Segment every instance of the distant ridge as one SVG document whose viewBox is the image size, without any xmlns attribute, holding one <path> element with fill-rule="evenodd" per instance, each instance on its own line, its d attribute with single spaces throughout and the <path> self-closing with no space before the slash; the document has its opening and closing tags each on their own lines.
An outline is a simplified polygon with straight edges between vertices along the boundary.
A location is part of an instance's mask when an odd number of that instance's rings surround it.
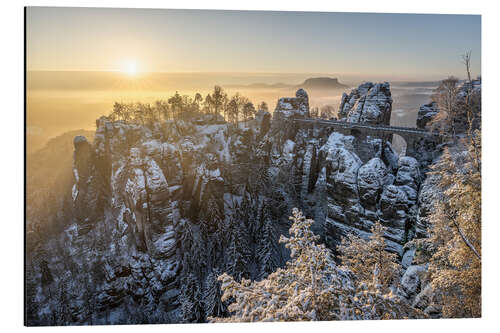
<svg viewBox="0 0 500 333">
<path fill-rule="evenodd" d="M 303 84 L 300 85 L 296 87 L 299 87 L 309 89 L 341 89 L 348 88 L 348 86 L 343 84 L 339 83 L 337 78 L 323 77 L 319 77 L 317 78 L 310 78 L 305 80 Z"/>
<path fill-rule="evenodd" d="M 232 88 L 239 88 L 262 89 L 272 89 L 293 88 L 316 89 L 326 90 L 337 89 L 344 89 L 350 87 L 339 82 L 337 78 L 323 77 L 316 78 L 309 78 L 305 80 L 302 84 L 296 85 L 281 83 L 270 84 L 264 83 L 255 83 L 247 85 L 229 85 L 225 87 Z"/>
</svg>

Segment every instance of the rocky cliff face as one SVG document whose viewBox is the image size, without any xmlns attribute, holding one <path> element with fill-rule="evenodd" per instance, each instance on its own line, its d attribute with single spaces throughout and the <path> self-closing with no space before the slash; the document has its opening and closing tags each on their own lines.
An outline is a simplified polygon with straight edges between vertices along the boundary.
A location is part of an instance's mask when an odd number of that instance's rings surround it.
<svg viewBox="0 0 500 333">
<path fill-rule="evenodd" d="M 65 230 L 42 245 L 40 250 L 30 255 L 28 276 L 30 313 L 28 322 L 33 325 L 56 324 L 161 323 L 205 321 L 207 316 L 221 316 L 227 314 L 224 303 L 220 302 L 220 292 L 216 276 L 224 271 L 238 278 L 260 279 L 286 262 L 289 253 L 277 241 L 289 228 L 288 216 L 293 207 L 298 207 L 315 220 L 314 230 L 334 252 L 342 238 L 351 232 L 368 239 L 373 223 L 380 220 L 387 228 L 387 250 L 398 253 L 405 267 L 410 267 L 415 249 L 404 247 L 411 238 L 425 236 L 425 216 L 429 210 L 429 195 L 421 193 L 426 184 L 418 162 L 415 158 L 396 155 L 385 139 L 359 135 L 349 136 L 326 129 L 302 128 L 293 123 L 292 119 L 309 117 L 308 93 L 300 89 L 294 98 L 282 98 L 278 102 L 271 121 L 270 113 L 258 112 L 256 119 L 237 126 L 218 122 L 166 122 L 149 127 L 99 118 L 93 144 L 79 136 L 74 139 L 74 183 L 72 194 L 74 213 Z M 338 117 L 347 121 L 389 125 L 392 102 L 389 83 L 365 83 L 343 97 Z M 404 292 L 409 300 L 417 293 L 408 285 Z"/>
</svg>

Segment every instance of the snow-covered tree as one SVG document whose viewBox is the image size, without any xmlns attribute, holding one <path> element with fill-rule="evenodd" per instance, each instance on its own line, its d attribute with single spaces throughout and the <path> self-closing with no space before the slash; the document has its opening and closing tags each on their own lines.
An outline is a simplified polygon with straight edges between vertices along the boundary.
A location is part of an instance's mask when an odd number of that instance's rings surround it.
<svg viewBox="0 0 500 333">
<path fill-rule="evenodd" d="M 44 259 L 43 258 L 40 262 L 41 282 L 42 287 L 46 288 L 47 287 L 54 281 L 52 274 L 48 265 L 48 262 Z"/>
<path fill-rule="evenodd" d="M 369 319 L 422 318 L 426 316 L 420 311 L 413 308 L 408 304 L 401 300 L 394 293 L 399 282 L 399 275 L 401 267 L 398 263 L 398 258 L 396 254 L 386 251 L 386 244 L 383 236 L 386 229 L 378 221 L 372 228 L 372 234 L 367 241 L 352 234 L 343 240 L 338 249 L 344 270 L 351 273 L 355 291 L 352 304 L 351 315 L 354 319 Z"/>
<path fill-rule="evenodd" d="M 260 231 L 258 235 L 257 244 L 257 252 L 256 250 L 259 266 L 259 277 L 264 278 L 269 274 L 276 270 L 279 264 L 279 256 L 280 254 L 279 245 L 277 241 L 279 235 L 275 223 L 269 214 L 270 212 L 267 205 L 263 205 L 261 214 L 262 222 Z"/>
<path fill-rule="evenodd" d="M 191 222 L 185 220 L 183 224 L 183 231 L 181 239 L 181 244 L 183 256 L 183 274 L 187 275 L 191 273 L 195 273 L 199 275 L 203 267 L 207 265 L 206 259 L 209 254 L 206 250 L 206 239 L 204 238 L 202 233 L 198 232 L 195 233 L 196 226 L 191 225 Z"/>
<path fill-rule="evenodd" d="M 36 301 L 37 294 L 40 287 L 38 286 L 39 282 L 37 280 L 32 268 L 31 267 L 26 270 L 25 281 L 25 294 L 26 300 L 25 311 L 25 315 L 26 321 L 32 325 L 37 324 L 39 319 L 38 316 L 39 305 Z"/>
<path fill-rule="evenodd" d="M 208 200 L 207 205 L 205 217 L 205 222 L 207 226 L 208 231 L 211 232 L 215 232 L 219 227 L 224 217 L 222 212 L 215 198 L 211 196 Z"/>
<path fill-rule="evenodd" d="M 398 258 L 395 253 L 390 253 L 386 251 L 386 244 L 383 236 L 386 229 L 378 221 L 372 228 L 372 234 L 369 240 L 365 240 L 357 236 L 352 234 L 342 240 L 342 244 L 337 248 L 340 254 L 340 258 L 344 268 L 350 271 L 354 274 L 355 279 L 358 284 L 373 282 L 373 276 L 375 269 L 378 273 L 377 280 L 385 292 L 398 280 L 401 267 L 397 262 Z"/>
<path fill-rule="evenodd" d="M 250 241 L 248 231 L 246 225 L 239 218 L 237 213 L 237 215 L 233 222 L 231 233 L 231 239 L 227 251 L 228 261 L 226 271 L 228 272 L 238 280 L 245 277 L 250 277 L 249 267 L 252 253 L 252 249 L 250 247 Z"/>
<path fill-rule="evenodd" d="M 332 253 L 322 244 L 317 244 L 318 236 L 314 235 L 310 228 L 314 220 L 306 219 L 296 207 L 291 218 L 293 223 L 289 231 L 290 237 L 281 236 L 280 240 L 291 252 L 291 259 L 284 268 L 280 268 L 262 281 L 251 281 L 243 278 L 239 283 L 226 273 L 222 274 L 219 279 L 222 283 L 223 301 L 234 300 L 228 308 L 232 315 L 227 318 L 207 318 L 214 322 L 284 321 L 335 320 L 370 319 L 382 319 L 414 317 L 416 312 L 404 304 L 400 303 L 399 298 L 390 293 L 381 293 L 378 281 L 379 272 L 376 265 L 371 283 L 361 285 L 357 288 L 350 282 L 349 273 L 336 266 Z"/>
<path fill-rule="evenodd" d="M 291 238 L 280 237 L 281 239 L 291 251 L 292 260 L 288 262 L 285 269 L 279 269 L 264 280 L 257 282 L 244 279 L 239 283 L 226 273 L 222 274 L 219 279 L 222 283 L 223 301 L 233 298 L 234 302 L 228 307 L 233 316 L 227 318 L 211 318 L 212 321 L 230 322 L 253 321 L 286 321 L 342 319 L 341 301 L 340 294 L 343 288 L 341 273 L 335 265 L 330 251 L 323 245 L 319 245 L 314 242 L 318 238 L 309 230 L 313 220 L 305 219 L 298 210 L 294 209 L 292 219 L 294 223 L 290 229 Z"/>
<path fill-rule="evenodd" d="M 227 315 L 227 306 L 221 301 L 222 293 L 220 287 L 221 283 L 217 279 L 218 275 L 216 270 L 214 268 L 207 276 L 205 280 L 205 284 L 203 290 L 203 301 L 205 313 L 206 317 L 222 317 Z"/>
<path fill-rule="evenodd" d="M 242 111 L 243 117 L 245 121 L 248 120 L 255 115 L 256 111 L 254 105 L 249 101 L 243 105 Z"/>
<path fill-rule="evenodd" d="M 418 245 L 426 251 L 419 251 L 420 260 L 430 261 L 429 271 L 432 286 L 441 299 L 442 312 L 444 317 L 481 317 L 481 140 L 480 133 L 476 132 L 473 139 L 468 137 L 463 151 L 451 153 L 447 148 L 439 161 L 433 167 L 433 172 L 439 176 L 439 182 L 438 186 L 445 196 L 437 201 L 433 212 L 430 217 L 429 239 L 420 241 Z"/>
<path fill-rule="evenodd" d="M 205 312 L 202 300 L 201 287 L 202 287 L 198 280 L 194 274 L 190 273 L 182 281 L 181 293 L 180 297 L 182 316 L 182 322 L 189 323 L 204 322 L 205 317 L 204 314 Z"/>
</svg>

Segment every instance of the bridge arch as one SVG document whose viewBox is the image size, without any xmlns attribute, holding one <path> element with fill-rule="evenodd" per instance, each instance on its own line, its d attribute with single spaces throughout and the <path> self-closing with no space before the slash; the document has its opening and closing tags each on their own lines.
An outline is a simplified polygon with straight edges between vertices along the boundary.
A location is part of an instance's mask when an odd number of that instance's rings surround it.
<svg viewBox="0 0 500 333">
<path fill-rule="evenodd" d="M 408 148 L 407 145 L 407 140 L 402 136 L 396 133 L 392 133 L 392 147 L 394 151 L 399 155 L 397 156 L 405 156 Z"/>
<path fill-rule="evenodd" d="M 363 132 L 361 130 L 357 129 L 350 129 L 349 131 L 349 135 L 351 135 L 355 137 L 359 137 L 362 136 Z"/>
<path fill-rule="evenodd" d="M 439 135 L 422 129 L 405 127 L 382 125 L 366 123 L 356 123 L 334 120 L 329 120 L 305 118 L 292 119 L 293 121 L 311 128 L 313 126 L 329 127 L 341 133 L 348 135 L 352 135 L 358 131 L 366 135 L 379 137 L 392 142 L 392 137 L 397 135 L 401 137 L 400 143 L 401 148 L 404 141 L 407 146 L 403 155 L 408 156 L 415 157 L 416 151 L 416 145 L 423 140 L 428 140 L 436 142 L 440 141 Z"/>
</svg>

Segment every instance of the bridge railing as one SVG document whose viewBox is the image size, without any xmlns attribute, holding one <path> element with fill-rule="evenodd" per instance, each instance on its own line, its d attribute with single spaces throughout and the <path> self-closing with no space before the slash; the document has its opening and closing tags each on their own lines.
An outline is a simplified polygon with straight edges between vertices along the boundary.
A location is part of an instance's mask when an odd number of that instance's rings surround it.
<svg viewBox="0 0 500 333">
<path fill-rule="evenodd" d="M 377 130 L 398 134 L 399 133 L 408 133 L 424 135 L 431 136 L 438 136 L 441 134 L 422 129 L 407 127 L 395 126 L 377 125 L 365 123 L 355 123 L 335 120 L 331 120 L 317 119 L 305 118 L 307 119 L 294 119 L 295 122 L 312 123 L 329 125 L 338 126 L 344 128 L 355 128 Z"/>
</svg>

